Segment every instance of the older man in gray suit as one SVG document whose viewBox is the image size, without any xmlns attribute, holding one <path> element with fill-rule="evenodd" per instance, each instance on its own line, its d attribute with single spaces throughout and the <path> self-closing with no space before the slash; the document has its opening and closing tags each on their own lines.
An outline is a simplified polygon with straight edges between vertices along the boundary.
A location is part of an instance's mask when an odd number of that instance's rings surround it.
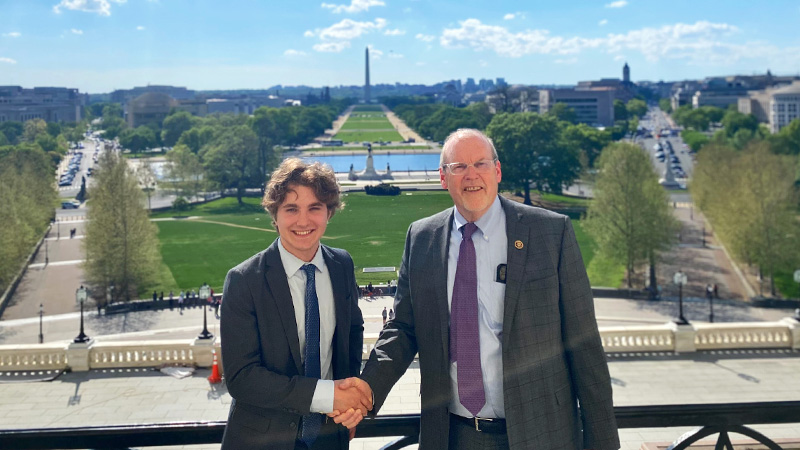
<svg viewBox="0 0 800 450">
<path fill-rule="evenodd" d="M 595 319 L 591 289 L 569 218 L 538 208 L 527 207 L 497 195 L 502 170 L 492 141 L 477 130 L 462 129 L 452 133 L 443 146 L 439 179 L 454 201 L 455 207 L 412 224 L 408 231 L 395 300 L 395 318 L 386 324 L 360 378 L 346 382 L 341 388 L 357 385 L 364 393 L 374 392 L 374 414 L 381 408 L 390 390 L 418 353 L 421 376 L 421 449 L 601 449 L 618 449 L 619 442 L 612 403 L 610 378 Z M 351 427 L 361 419 L 357 413 L 340 415 L 335 420 Z"/>
</svg>

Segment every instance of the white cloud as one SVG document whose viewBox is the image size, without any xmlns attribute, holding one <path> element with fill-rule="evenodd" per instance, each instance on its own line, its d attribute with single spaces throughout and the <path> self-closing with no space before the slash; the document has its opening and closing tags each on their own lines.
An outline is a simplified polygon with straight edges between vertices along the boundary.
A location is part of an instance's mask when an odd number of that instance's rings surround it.
<svg viewBox="0 0 800 450">
<path fill-rule="evenodd" d="M 19 32 L 8 32 L 10 33 L 5 33 L 1 36 L 6 37 L 17 38 L 21 36 L 21 33 Z"/>
<path fill-rule="evenodd" d="M 143 26 L 138 26 L 137 25 L 136 30 L 140 31 L 144 31 L 145 29 L 145 27 Z"/>
<path fill-rule="evenodd" d="M 387 29 L 384 33 L 384 35 L 391 36 L 401 36 L 406 34 L 406 30 L 396 29 Z"/>
<path fill-rule="evenodd" d="M 488 67 L 488 62 L 484 60 L 479 60 L 479 65 L 482 67 Z"/>
<path fill-rule="evenodd" d="M 56 14 L 60 14 L 62 8 L 69 10 L 83 11 L 84 12 L 95 13 L 102 16 L 110 16 L 111 12 L 111 6 L 109 1 L 119 4 L 125 3 L 127 0 L 61 0 L 61 2 L 54 6 L 53 10 Z"/>
<path fill-rule="evenodd" d="M 617 55 L 613 58 L 614 60 L 615 61 L 622 61 L 626 59 L 623 55 Z"/>
<path fill-rule="evenodd" d="M 383 29 L 386 25 L 387 21 L 381 18 L 377 18 L 372 22 L 359 22 L 349 19 L 345 19 L 325 29 L 317 29 L 312 32 L 308 30 L 304 35 L 308 37 L 315 36 L 319 37 L 321 42 L 313 46 L 316 51 L 325 52 L 338 52 L 350 47 L 350 41 L 363 35 L 375 31 Z"/>
<path fill-rule="evenodd" d="M 440 38 L 441 45 L 446 48 L 471 48 L 476 51 L 491 51 L 501 56 L 516 57 L 535 54 L 556 55 L 575 55 L 587 50 L 595 49 L 612 54 L 634 51 L 640 53 L 649 61 L 653 62 L 662 59 L 680 59 L 697 64 L 730 64 L 742 58 L 773 57 L 780 55 L 790 56 L 790 49 L 780 49 L 770 44 L 751 42 L 740 44 L 731 43 L 730 37 L 741 30 L 730 24 L 699 21 L 693 24 L 678 23 L 657 28 L 644 28 L 630 31 L 624 34 L 612 34 L 599 38 L 585 38 L 578 36 L 552 36 L 548 30 L 526 30 L 522 32 L 513 32 L 505 27 L 482 24 L 478 19 L 468 19 L 459 23 L 459 27 L 445 29 Z M 561 58 L 563 64 L 569 59 Z"/>
<path fill-rule="evenodd" d="M 571 57 L 573 58 L 560 59 L 556 59 L 554 62 L 557 64 L 576 64 L 579 60 L 575 57 Z"/>
<path fill-rule="evenodd" d="M 0 63 L 15 64 L 17 63 L 17 61 L 13 59 L 4 57 L 0 57 Z"/>
<path fill-rule="evenodd" d="M 400 59 L 400 58 L 404 58 L 404 55 L 402 54 L 396 53 L 392 51 L 390 51 L 390 53 L 388 55 L 389 58 Z"/>
<path fill-rule="evenodd" d="M 619 0 L 612 2 L 605 5 L 606 8 L 621 8 L 627 5 L 629 3 L 625 0 Z"/>
<path fill-rule="evenodd" d="M 70 30 L 73 34 L 80 35 L 84 34 L 83 33 L 83 31 L 79 29 L 74 29 L 74 28 Z"/>
<path fill-rule="evenodd" d="M 336 14 L 344 12 L 349 13 L 355 13 L 368 10 L 374 6 L 385 6 L 385 2 L 381 0 L 351 0 L 350 5 L 339 5 L 327 3 L 323 3 L 320 5 L 324 8 L 329 9 Z"/>
<path fill-rule="evenodd" d="M 291 49 L 287 49 L 284 53 L 285 56 L 291 56 L 289 57 L 296 56 L 305 56 L 308 54 L 302 51 Z"/>
<path fill-rule="evenodd" d="M 509 14 L 505 14 L 503 18 L 505 20 L 513 20 L 515 18 L 515 14 L 511 13 L 507 13 Z"/>
<path fill-rule="evenodd" d="M 312 31 L 308 30 L 304 32 L 304 37 L 312 37 L 314 36 L 314 32 Z"/>
<path fill-rule="evenodd" d="M 604 19 L 602 21 L 601 19 L 598 23 L 599 26 L 603 26 L 607 24 L 608 22 L 608 20 Z"/>
<path fill-rule="evenodd" d="M 340 42 L 331 42 L 316 44 L 312 47 L 315 51 L 322 52 L 332 52 L 336 53 L 340 52 L 345 49 L 350 47 L 350 41 L 342 41 Z"/>
<path fill-rule="evenodd" d="M 431 42 L 437 37 L 432 35 L 428 35 L 422 34 L 420 33 L 415 36 L 416 39 L 426 42 Z"/>
<path fill-rule="evenodd" d="M 416 62 L 415 65 L 418 66 L 424 66 L 427 64 L 424 62 Z"/>
<path fill-rule="evenodd" d="M 384 52 L 374 48 L 372 45 L 368 46 L 369 50 L 370 58 L 376 60 L 380 60 L 384 53 Z"/>
</svg>

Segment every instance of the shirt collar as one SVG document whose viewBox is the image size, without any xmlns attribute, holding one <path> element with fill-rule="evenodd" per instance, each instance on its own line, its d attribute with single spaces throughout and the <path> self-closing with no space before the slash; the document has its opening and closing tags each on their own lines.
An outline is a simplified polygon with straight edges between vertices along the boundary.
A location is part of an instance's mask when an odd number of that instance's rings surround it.
<svg viewBox="0 0 800 450">
<path fill-rule="evenodd" d="M 294 255 L 284 248 L 282 241 L 278 238 L 279 242 L 278 246 L 282 263 L 288 278 L 292 277 L 300 270 L 302 266 L 309 263 L 315 265 L 317 272 L 324 272 L 325 268 L 324 258 L 320 249 L 322 244 L 318 247 L 317 251 L 311 261 L 307 263 Z"/>
<path fill-rule="evenodd" d="M 486 236 L 490 230 L 497 225 L 502 213 L 502 207 L 500 203 L 499 197 L 496 197 L 491 205 L 484 215 L 475 222 L 476 225 L 483 235 Z M 455 214 L 454 215 L 454 226 L 460 232 L 461 227 L 469 222 L 461 215 L 457 208 L 454 207 Z"/>
</svg>

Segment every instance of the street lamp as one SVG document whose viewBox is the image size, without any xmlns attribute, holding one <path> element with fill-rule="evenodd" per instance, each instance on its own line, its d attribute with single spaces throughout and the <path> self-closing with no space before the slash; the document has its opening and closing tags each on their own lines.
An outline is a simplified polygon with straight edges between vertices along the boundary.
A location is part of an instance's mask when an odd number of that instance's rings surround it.
<svg viewBox="0 0 800 450">
<path fill-rule="evenodd" d="M 207 309 L 205 304 L 201 304 L 204 314 L 204 325 L 203 330 L 199 336 L 198 334 L 198 339 L 211 339 L 215 336 L 207 330 Z M 203 300 L 207 300 L 210 294 L 210 286 L 205 282 L 199 289 L 199 296 L 202 302 Z"/>
<path fill-rule="evenodd" d="M 39 321 L 39 343 L 42 344 L 43 342 L 43 332 L 42 323 L 44 310 L 43 309 L 43 304 L 40 303 L 39 312 L 39 316 L 40 320 Z"/>
<path fill-rule="evenodd" d="M 87 343 L 90 339 L 84 332 L 83 306 L 88 296 L 88 290 L 81 285 L 76 292 L 76 301 L 80 304 L 81 308 L 80 313 L 80 332 L 78 336 L 72 341 L 75 343 Z"/>
<path fill-rule="evenodd" d="M 679 316 L 672 321 L 679 325 L 685 325 L 689 324 L 688 320 L 684 316 L 683 312 L 682 293 L 682 287 L 686 284 L 688 280 L 686 275 L 681 271 L 675 273 L 673 280 L 675 284 L 679 286 Z"/>
</svg>

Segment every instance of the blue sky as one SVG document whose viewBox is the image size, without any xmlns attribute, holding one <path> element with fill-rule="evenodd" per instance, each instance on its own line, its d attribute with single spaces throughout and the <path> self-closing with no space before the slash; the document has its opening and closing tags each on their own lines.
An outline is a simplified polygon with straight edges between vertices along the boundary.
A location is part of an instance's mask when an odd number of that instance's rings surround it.
<svg viewBox="0 0 800 450">
<path fill-rule="evenodd" d="M 171 84 L 196 89 L 263 89 L 277 84 L 323 86 L 363 84 L 364 48 L 370 46 L 372 83 L 432 83 L 452 79 L 505 77 L 509 83 L 536 84 L 572 84 L 578 81 L 621 76 L 621 66 L 628 61 L 634 81 L 694 79 L 718 75 L 763 73 L 769 68 L 775 74 L 800 74 L 800 1 L 680 0 L 658 2 L 649 0 L 547 1 L 304 0 L 0 0 L 0 85 L 67 86 L 94 93 L 149 84 Z"/>
</svg>

